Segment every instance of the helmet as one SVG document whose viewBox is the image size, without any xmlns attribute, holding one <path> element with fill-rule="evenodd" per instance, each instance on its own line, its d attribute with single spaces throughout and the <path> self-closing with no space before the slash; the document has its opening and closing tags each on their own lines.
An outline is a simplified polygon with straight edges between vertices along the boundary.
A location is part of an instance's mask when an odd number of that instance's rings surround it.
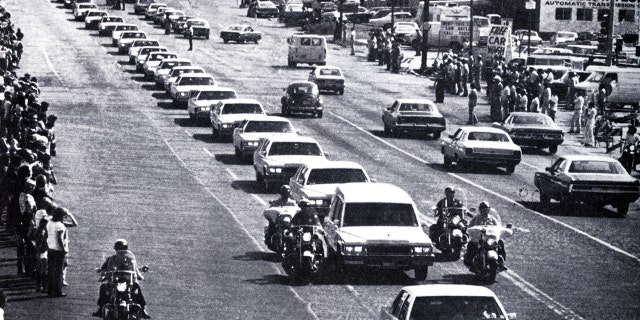
<svg viewBox="0 0 640 320">
<path fill-rule="evenodd" d="M 117 239 L 115 243 L 114 248 L 116 251 L 123 250 L 128 250 L 128 242 L 124 239 Z"/>
<path fill-rule="evenodd" d="M 289 194 L 291 190 L 289 186 L 288 185 L 285 185 L 281 186 L 279 190 L 279 194 L 283 195 L 284 193 Z"/>
<path fill-rule="evenodd" d="M 298 205 L 300 208 L 304 208 L 309 207 L 310 203 L 308 200 L 304 199 L 300 201 L 299 201 Z"/>
<path fill-rule="evenodd" d="M 479 210 L 489 209 L 490 207 L 489 203 L 486 201 L 484 201 L 479 204 Z"/>
<path fill-rule="evenodd" d="M 444 190 L 445 194 L 448 193 L 455 193 L 455 188 L 452 186 L 447 186 Z"/>
</svg>

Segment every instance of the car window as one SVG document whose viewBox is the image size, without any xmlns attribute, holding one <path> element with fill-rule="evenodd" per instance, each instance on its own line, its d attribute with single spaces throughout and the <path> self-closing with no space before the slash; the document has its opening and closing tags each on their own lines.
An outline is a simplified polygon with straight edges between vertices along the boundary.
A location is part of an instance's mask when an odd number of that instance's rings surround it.
<svg viewBox="0 0 640 320">
<path fill-rule="evenodd" d="M 321 156 L 322 154 L 321 150 L 316 143 L 308 142 L 274 142 L 271 147 L 269 151 L 269 156 L 282 155 L 300 155 Z"/>
<path fill-rule="evenodd" d="M 340 76 L 341 74 L 341 73 L 339 69 L 335 69 L 323 68 L 322 70 L 321 68 L 319 74 L 321 75 L 336 76 Z"/>
<path fill-rule="evenodd" d="M 291 86 L 291 93 L 294 94 L 312 94 L 314 93 L 313 86 L 309 85 L 294 85 L 296 86 Z"/>
<path fill-rule="evenodd" d="M 401 111 L 417 111 L 428 112 L 432 112 L 432 110 L 431 106 L 427 104 L 413 103 L 405 103 L 401 105 L 400 110 Z"/>
<path fill-rule="evenodd" d="M 408 314 L 408 312 L 410 305 L 410 300 L 412 299 L 406 299 L 402 306 L 401 307 L 399 315 L 400 320 L 401 319 L 406 319 Z M 411 319 L 413 319 L 412 317 Z"/>
<path fill-rule="evenodd" d="M 399 293 L 393 303 L 390 311 L 391 315 L 398 317 L 399 317 L 400 311 L 402 306 L 406 300 L 409 295 L 406 291 L 402 290 Z"/>
<path fill-rule="evenodd" d="M 188 85 L 186 86 L 193 85 L 215 85 L 215 83 L 214 79 L 207 77 L 182 77 L 179 83 L 181 85 Z"/>
<path fill-rule="evenodd" d="M 498 319 L 496 318 L 504 319 L 506 318 L 496 301 L 493 297 L 446 296 L 430 296 L 428 297 L 416 297 L 412 307 L 410 319 Z"/>
<path fill-rule="evenodd" d="M 342 218 L 341 215 L 343 211 L 344 205 L 344 204 L 340 197 L 334 197 L 332 201 L 332 203 L 330 207 L 331 208 L 329 214 L 328 214 L 330 221 L 335 221 L 337 226 L 340 226 Z"/>
<path fill-rule="evenodd" d="M 301 38 L 300 42 L 302 46 L 310 46 L 311 44 L 311 39 L 309 38 Z"/>
<path fill-rule="evenodd" d="M 347 203 L 345 209 L 343 226 L 418 226 L 413 207 L 411 204 L 403 203 L 378 203 L 372 202 L 370 203 Z"/>
<path fill-rule="evenodd" d="M 290 132 L 294 132 L 291 124 L 287 122 L 281 121 L 252 121 L 247 124 L 244 131 L 247 132 L 285 132 L 283 133 Z"/>
<path fill-rule="evenodd" d="M 592 160 L 575 160 L 572 161 L 568 171 L 570 173 L 589 173 L 612 174 L 625 174 L 626 172 L 622 166 L 617 162 L 604 161 Z"/>
<path fill-rule="evenodd" d="M 243 103 L 233 103 L 224 106 L 222 110 L 222 114 L 258 114 L 263 113 L 261 108 L 259 104 Z"/>
<path fill-rule="evenodd" d="M 506 134 L 490 132 L 470 132 L 467 139 L 470 140 L 488 141 L 501 142 L 508 142 L 509 140 Z"/>
<path fill-rule="evenodd" d="M 230 25 L 229 30 L 234 31 L 240 31 L 242 30 L 242 26 L 231 26 Z"/>
<path fill-rule="evenodd" d="M 518 125 L 550 125 L 549 120 L 549 119 L 543 116 L 539 116 L 533 115 L 535 116 L 523 115 L 516 115 L 518 116 L 513 116 L 510 123 Z"/>
<path fill-rule="evenodd" d="M 312 38 L 311 41 L 312 46 L 321 46 L 322 44 L 322 40 L 318 38 Z"/>
<path fill-rule="evenodd" d="M 324 184 L 335 184 L 355 182 L 368 182 L 367 178 L 363 170 L 359 169 L 331 168 L 326 168 L 324 169 L 314 169 L 311 171 L 307 180 L 307 185 Z"/>
</svg>

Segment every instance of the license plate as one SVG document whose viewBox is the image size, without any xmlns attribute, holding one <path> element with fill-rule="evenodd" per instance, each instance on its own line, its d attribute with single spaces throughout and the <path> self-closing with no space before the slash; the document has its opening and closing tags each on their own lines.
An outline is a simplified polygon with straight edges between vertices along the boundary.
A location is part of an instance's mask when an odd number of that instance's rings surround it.
<svg viewBox="0 0 640 320">
<path fill-rule="evenodd" d="M 382 265 L 384 267 L 391 267 L 395 266 L 395 263 L 393 262 L 383 262 Z"/>
</svg>

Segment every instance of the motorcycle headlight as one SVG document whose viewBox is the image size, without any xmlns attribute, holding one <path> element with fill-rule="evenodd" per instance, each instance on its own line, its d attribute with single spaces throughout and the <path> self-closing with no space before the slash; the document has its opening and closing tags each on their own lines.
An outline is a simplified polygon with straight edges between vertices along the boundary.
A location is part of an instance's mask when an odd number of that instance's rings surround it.
<svg viewBox="0 0 640 320">
<path fill-rule="evenodd" d="M 127 288 L 127 283 L 125 282 L 118 282 L 116 286 L 116 290 L 119 292 L 125 292 Z"/>
<path fill-rule="evenodd" d="M 487 246 L 492 247 L 496 245 L 496 239 L 492 238 L 489 238 L 486 242 Z"/>
<path fill-rule="evenodd" d="M 304 234 L 303 232 L 302 240 L 306 242 L 309 242 L 310 241 L 312 236 L 310 232 L 305 232 Z"/>
<path fill-rule="evenodd" d="M 635 150 L 635 146 L 634 145 L 630 145 L 629 147 L 629 151 L 633 152 Z"/>
<path fill-rule="evenodd" d="M 290 223 L 292 218 L 290 216 L 286 216 L 282 218 L 282 221 L 286 223 Z"/>
<path fill-rule="evenodd" d="M 460 216 L 457 215 L 455 216 L 451 219 L 452 224 L 456 225 L 459 224 L 461 220 Z"/>
</svg>

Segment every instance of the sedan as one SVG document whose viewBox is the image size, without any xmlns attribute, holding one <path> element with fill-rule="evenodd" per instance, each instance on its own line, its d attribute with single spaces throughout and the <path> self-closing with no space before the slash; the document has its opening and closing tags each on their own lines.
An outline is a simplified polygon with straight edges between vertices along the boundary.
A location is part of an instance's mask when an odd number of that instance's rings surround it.
<svg viewBox="0 0 640 320">
<path fill-rule="evenodd" d="M 446 122 L 443 116 L 438 110 L 436 106 L 432 101 L 424 99 L 398 99 L 390 107 L 383 110 L 382 119 L 384 126 L 384 132 L 387 134 L 397 134 L 403 131 L 422 132 L 429 134 L 433 134 L 434 138 L 438 139 L 441 135 L 442 131 L 446 130 Z"/>
<path fill-rule="evenodd" d="M 393 14 L 394 19 L 394 23 L 399 22 L 408 22 L 415 21 L 415 17 L 414 17 L 408 12 L 390 12 L 385 15 L 379 18 L 371 18 L 368 24 L 374 27 L 386 29 L 392 27 L 391 18 Z"/>
<path fill-rule="evenodd" d="M 89 10 L 85 16 L 85 28 L 88 29 L 97 29 L 103 17 L 108 15 L 107 11 L 101 10 Z"/>
<path fill-rule="evenodd" d="M 306 81 L 298 81 L 290 84 L 285 90 L 285 94 L 281 99 L 282 108 L 281 111 L 282 115 L 290 115 L 294 112 L 310 113 L 320 119 L 323 115 L 323 102 L 319 95 L 319 91 L 318 87 L 315 83 Z"/>
<path fill-rule="evenodd" d="M 309 76 L 308 81 L 313 82 L 317 85 L 319 90 L 324 90 L 333 91 L 339 93 L 340 95 L 344 94 L 344 85 L 345 79 L 343 74 L 340 68 L 333 66 L 317 66 L 310 72 Z"/>
<path fill-rule="evenodd" d="M 266 116 L 259 118 L 245 119 L 233 132 L 233 142 L 236 156 L 238 160 L 242 160 L 249 159 L 258 146 L 261 139 L 281 136 L 298 135 L 292 124 L 285 118 L 274 116 Z"/>
<path fill-rule="evenodd" d="M 191 93 L 200 90 L 205 86 L 217 85 L 212 75 L 205 73 L 186 73 L 179 76 L 175 83 L 172 84 L 170 92 L 171 94 L 173 105 L 177 107 L 183 106 L 186 107 L 188 103 L 188 99 L 191 97 Z"/>
<path fill-rule="evenodd" d="M 250 42 L 254 42 L 257 44 L 262 37 L 262 34 L 259 32 L 254 30 L 251 26 L 247 25 L 230 25 L 225 30 L 221 31 L 220 36 L 223 40 L 224 43 L 228 43 L 230 41 L 234 41 L 238 43 Z"/>
<path fill-rule="evenodd" d="M 520 112 L 512 112 L 509 116 L 503 123 L 493 123 L 494 127 L 502 129 L 509 134 L 514 143 L 519 145 L 534 146 L 540 148 L 549 148 L 549 152 L 553 154 L 557 152 L 558 146 L 564 142 L 564 135 L 562 129 L 547 115 L 538 113 Z"/>
<path fill-rule="evenodd" d="M 188 37 L 188 26 L 191 26 L 193 33 L 193 37 L 202 37 L 209 40 L 210 34 L 210 25 L 206 20 L 198 18 L 193 18 L 186 21 L 187 28 L 183 32 L 184 37 Z"/>
<path fill-rule="evenodd" d="M 216 104 L 220 101 L 226 99 L 236 99 L 239 97 L 233 89 L 229 88 L 214 86 L 208 86 L 194 92 L 187 102 L 187 109 L 191 120 L 201 119 L 203 120 L 210 121 L 210 116 L 211 106 Z"/>
<path fill-rule="evenodd" d="M 607 156 L 583 155 L 568 155 L 559 158 L 543 171 L 535 172 L 534 183 L 539 191 L 541 205 L 545 208 L 549 208 L 551 199 L 556 199 L 568 210 L 573 209 L 577 203 L 587 203 L 599 208 L 609 204 L 616 208 L 619 215 L 623 216 L 627 214 L 630 204 L 638 199 L 640 195 L 640 184 L 638 180 L 629 175 L 625 169 L 617 160 Z"/>
<path fill-rule="evenodd" d="M 535 46 L 541 45 L 543 40 L 541 39 L 536 31 L 530 31 L 522 29 L 520 30 L 516 30 L 514 31 L 514 35 L 517 39 L 521 39 L 520 43 L 523 45 L 530 43 L 530 45 Z"/>
<path fill-rule="evenodd" d="M 458 166 L 471 163 L 505 167 L 508 174 L 513 173 L 517 164 L 521 162 L 521 149 L 518 145 L 514 144 L 510 137 L 503 131 L 499 129 L 487 127 L 473 127 L 460 127 L 455 133 L 442 141 L 441 152 L 443 154 L 445 167 L 451 168 L 453 161 Z"/>
</svg>

